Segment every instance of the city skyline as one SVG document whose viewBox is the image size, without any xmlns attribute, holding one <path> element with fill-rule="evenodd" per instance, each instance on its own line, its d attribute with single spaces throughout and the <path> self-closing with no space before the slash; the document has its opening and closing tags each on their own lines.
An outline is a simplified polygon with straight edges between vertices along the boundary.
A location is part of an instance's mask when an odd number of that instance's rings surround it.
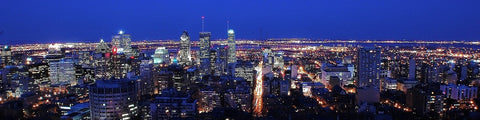
<svg viewBox="0 0 480 120">
<path fill-rule="evenodd" d="M 26 2 L 0 1 L 0 119 L 125 120 L 194 119 L 220 120 L 289 119 L 338 119 L 382 120 L 435 119 L 480 119 L 480 91 L 480 28 L 480 7 L 476 6 L 477 1 L 450 2 L 446 0 L 426 1 L 343 0 L 333 1 L 290 1 L 286 0 L 268 1 L 213 0 L 143 1 L 133 2 L 120 0 L 88 1 L 32 1 Z"/>
<path fill-rule="evenodd" d="M 362 40 L 463 40 L 471 41 L 479 40 L 479 25 L 476 21 L 480 20 L 479 14 L 480 8 L 473 6 L 479 1 L 463 1 L 459 2 L 437 1 L 404 1 L 400 2 L 367 0 L 368 1 L 302 1 L 298 2 L 280 1 L 271 2 L 267 1 L 177 1 L 173 2 L 157 1 L 133 2 L 115 1 L 115 5 L 111 5 L 112 1 L 101 1 L 94 4 L 87 2 L 42 2 L 32 1 L 27 4 L 14 1 L 6 1 L 0 5 L 0 17 L 9 19 L 0 22 L 0 44 L 60 42 L 95 42 L 101 39 L 106 39 L 119 30 L 123 30 L 132 34 L 134 41 L 168 39 L 176 40 L 179 31 L 187 30 L 192 33 L 201 32 L 201 16 L 205 16 L 205 30 L 212 32 L 212 39 L 224 39 L 227 34 L 227 21 L 229 21 L 229 28 L 236 29 L 237 39 L 250 39 L 259 40 L 271 38 L 292 38 Z M 198 36 L 192 36 L 192 40 L 198 40 Z"/>
</svg>

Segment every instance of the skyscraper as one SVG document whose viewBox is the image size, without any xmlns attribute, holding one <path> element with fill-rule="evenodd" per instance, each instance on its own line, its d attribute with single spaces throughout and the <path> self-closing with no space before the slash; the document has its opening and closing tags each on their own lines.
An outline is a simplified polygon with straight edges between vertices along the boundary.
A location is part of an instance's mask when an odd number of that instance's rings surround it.
<svg viewBox="0 0 480 120">
<path fill-rule="evenodd" d="M 103 39 L 101 39 L 99 44 L 95 47 L 95 53 L 106 53 L 111 51 L 107 44 L 105 43 Z"/>
<path fill-rule="evenodd" d="M 13 64 L 12 61 L 12 55 L 10 47 L 11 46 L 5 45 L 3 49 L 2 50 L 1 57 L 2 67 L 9 66 L 7 65 L 11 65 Z"/>
<path fill-rule="evenodd" d="M 180 66 L 181 65 L 190 65 L 191 61 L 190 44 L 190 38 L 187 32 L 185 31 L 184 31 L 180 38 L 180 48 L 178 56 Z"/>
<path fill-rule="evenodd" d="M 102 120 L 125 119 L 131 119 L 138 114 L 137 93 L 136 80 L 124 79 L 112 79 L 108 80 L 97 80 L 96 83 L 89 86 L 90 111 L 91 119 L 96 120 L 102 119 Z"/>
<path fill-rule="evenodd" d="M 228 32 L 228 41 L 227 45 L 229 46 L 228 51 L 228 63 L 235 63 L 236 61 L 236 50 L 235 46 L 236 48 L 235 39 L 235 34 L 233 29 L 229 29 Z"/>
<path fill-rule="evenodd" d="M 211 39 L 211 33 L 209 32 L 200 32 L 200 38 L 199 36 L 200 44 L 199 42 L 200 54 L 200 58 L 209 58 L 209 51 L 211 47 L 211 42 L 210 37 Z"/>
<path fill-rule="evenodd" d="M 124 52 L 128 53 L 132 51 L 131 43 L 131 39 L 130 34 L 124 34 L 124 32 L 120 30 L 118 34 L 113 36 L 112 39 L 112 43 L 111 41 L 112 46 L 113 46 L 117 47 L 120 51 L 124 51 Z"/>
<path fill-rule="evenodd" d="M 210 65 L 211 63 L 210 69 L 213 75 L 214 74 L 216 76 L 226 75 L 227 73 L 227 69 L 228 51 L 228 46 L 224 45 L 216 45 L 212 47 L 214 48 L 210 50 Z"/>
<path fill-rule="evenodd" d="M 159 64 L 167 64 L 167 66 L 170 62 L 169 54 L 168 49 L 167 49 L 164 47 L 158 47 L 155 51 L 154 55 L 152 55 L 153 61 L 153 63 L 158 65 Z"/>
<path fill-rule="evenodd" d="M 379 48 L 367 47 L 366 48 L 362 48 L 358 50 L 358 78 L 357 85 L 358 87 L 362 87 L 371 85 L 379 87 L 380 64 L 381 60 L 380 58 L 381 54 L 381 52 Z"/>
<path fill-rule="evenodd" d="M 210 63 L 210 52 L 209 54 L 211 47 L 211 43 L 210 39 L 211 37 L 211 33 L 209 32 L 200 32 L 200 36 L 199 40 L 200 40 L 199 46 L 200 56 L 199 54 L 200 62 L 200 67 L 199 65 L 201 75 L 206 75 L 204 74 L 209 73 Z"/>
<path fill-rule="evenodd" d="M 412 57 L 410 57 L 409 62 L 409 68 L 408 79 L 410 80 L 414 80 L 415 78 L 416 72 L 415 74 L 416 66 L 416 60 Z"/>
<path fill-rule="evenodd" d="M 72 85 L 72 86 L 77 84 L 77 81 L 75 77 L 74 62 L 69 60 L 63 60 L 59 61 L 53 61 L 49 62 L 49 77 L 51 81 L 51 84 L 56 85 L 61 85 L 61 84 L 65 85 L 69 84 Z"/>
</svg>

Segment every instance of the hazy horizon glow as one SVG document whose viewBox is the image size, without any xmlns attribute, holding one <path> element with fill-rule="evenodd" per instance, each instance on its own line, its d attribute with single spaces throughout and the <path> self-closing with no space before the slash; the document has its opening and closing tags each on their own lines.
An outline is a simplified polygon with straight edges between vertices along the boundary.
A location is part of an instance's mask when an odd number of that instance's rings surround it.
<svg viewBox="0 0 480 120">
<path fill-rule="evenodd" d="M 198 40 L 198 34 L 201 30 L 201 17 L 205 15 L 205 31 L 212 32 L 212 39 L 227 39 L 227 20 L 230 29 L 234 29 L 237 39 L 297 38 L 321 39 L 388 40 L 480 40 L 480 7 L 477 7 L 480 1 L 472 0 L 457 1 L 439 0 L 428 0 L 424 1 L 408 0 L 399 1 L 365 0 L 311 1 L 310 0 L 296 1 L 280 0 L 274 1 L 232 0 L 227 1 L 221 0 L 195 0 L 157 1 L 153 0 L 139 1 L 110 0 L 98 1 L 91 0 L 81 1 L 36 1 L 32 0 L 27 2 L 23 1 L 0 1 L 0 44 L 48 43 L 63 42 L 97 42 L 101 39 L 110 42 L 112 35 L 121 30 L 132 35 L 132 41 L 151 40 L 178 40 L 184 30 L 188 31 L 192 40 Z"/>
</svg>

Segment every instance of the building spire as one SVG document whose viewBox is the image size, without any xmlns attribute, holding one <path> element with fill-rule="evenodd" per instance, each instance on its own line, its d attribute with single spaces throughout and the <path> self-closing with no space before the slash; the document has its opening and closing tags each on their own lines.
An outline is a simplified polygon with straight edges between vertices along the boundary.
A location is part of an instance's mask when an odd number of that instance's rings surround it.
<svg viewBox="0 0 480 120">
<path fill-rule="evenodd" d="M 204 32 L 204 18 L 206 17 L 202 16 L 201 19 L 202 17 L 202 32 Z"/>
</svg>

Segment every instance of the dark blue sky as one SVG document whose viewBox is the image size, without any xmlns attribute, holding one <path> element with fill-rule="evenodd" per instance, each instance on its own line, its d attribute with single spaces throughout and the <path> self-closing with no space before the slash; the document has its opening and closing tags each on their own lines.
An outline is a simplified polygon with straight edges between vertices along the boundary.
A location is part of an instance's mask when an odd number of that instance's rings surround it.
<svg viewBox="0 0 480 120">
<path fill-rule="evenodd" d="M 355 39 L 359 40 L 374 39 L 439 40 L 480 40 L 480 0 L 474 0 L 171 0 L 143 0 L 139 1 L 127 0 L 0 0 L 0 44 L 42 43 L 51 42 L 96 42 L 102 38 L 107 41 L 111 41 L 111 36 L 119 30 L 123 30 L 131 34 L 133 41 L 167 39 L 178 39 L 183 30 L 187 30 L 193 40 L 198 40 L 198 34 L 201 30 L 201 16 L 205 16 L 205 31 L 211 31 L 214 39 L 226 39 L 226 20 L 230 21 L 230 27 L 236 29 L 237 39 L 284 38 L 340 39 Z"/>
</svg>

